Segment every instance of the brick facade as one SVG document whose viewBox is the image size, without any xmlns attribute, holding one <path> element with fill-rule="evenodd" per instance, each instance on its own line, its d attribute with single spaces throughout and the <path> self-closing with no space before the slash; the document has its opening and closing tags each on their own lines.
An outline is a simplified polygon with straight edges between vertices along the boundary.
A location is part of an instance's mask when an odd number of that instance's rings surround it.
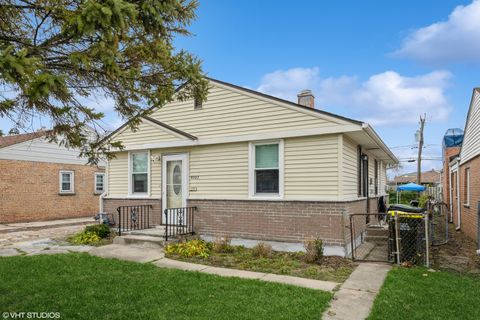
<svg viewBox="0 0 480 320">
<path fill-rule="evenodd" d="M 366 213 L 366 200 L 361 200 L 346 202 L 298 201 L 233 200 L 197 200 L 189 199 L 187 205 L 197 207 L 195 214 L 195 230 L 199 235 L 214 237 L 227 235 L 233 238 L 287 242 L 301 242 L 310 237 L 320 237 L 328 245 L 337 245 L 344 246 L 350 243 L 349 215 L 353 213 Z M 160 225 L 161 217 L 161 199 L 125 199 L 105 198 L 104 203 L 104 211 L 117 216 L 116 210 L 119 206 L 136 205 L 152 205 L 151 223 Z M 370 203 L 370 212 L 374 213 L 377 209 L 377 198 L 371 198 Z M 356 225 L 358 235 L 364 228 L 366 223 Z"/>
<path fill-rule="evenodd" d="M 0 223 L 26 222 L 33 221 L 93 216 L 98 213 L 99 195 L 94 193 L 94 172 L 104 172 L 103 168 L 83 165 L 63 164 L 30 161 L 10 160 L 0 160 Z M 64 195 L 59 194 L 59 170 L 74 171 L 74 194 Z"/>
<path fill-rule="evenodd" d="M 460 226 L 462 231 L 473 240 L 478 242 L 478 215 L 477 211 L 480 200 L 480 180 L 477 175 L 480 171 L 480 156 L 477 156 L 461 165 L 459 169 L 460 187 L 460 199 L 461 221 Z M 469 200 L 465 199 L 467 194 L 466 189 L 466 175 L 465 173 L 468 168 L 470 171 L 470 200 L 468 205 L 465 203 Z M 454 216 L 455 222 L 457 219 L 456 214 L 456 210 Z"/>
</svg>

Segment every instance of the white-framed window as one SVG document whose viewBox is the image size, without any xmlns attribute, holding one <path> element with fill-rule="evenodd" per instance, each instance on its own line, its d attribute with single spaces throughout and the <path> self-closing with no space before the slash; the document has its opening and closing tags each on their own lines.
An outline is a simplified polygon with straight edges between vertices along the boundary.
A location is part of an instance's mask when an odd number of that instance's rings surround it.
<svg viewBox="0 0 480 320">
<path fill-rule="evenodd" d="M 251 142 L 249 145 L 249 196 L 253 198 L 283 198 L 283 140 L 277 140 L 275 141 Z"/>
<path fill-rule="evenodd" d="M 149 151 L 141 151 L 139 152 L 130 152 L 129 157 L 129 194 L 134 196 L 138 195 L 140 196 L 144 196 L 148 195 L 149 191 L 149 184 L 150 158 Z"/>
<path fill-rule="evenodd" d="M 74 171 L 61 170 L 59 173 L 59 189 L 60 193 L 74 193 Z"/>
<path fill-rule="evenodd" d="M 464 188 L 464 195 L 465 199 L 464 204 L 465 206 L 469 206 L 470 204 L 470 168 L 466 168 L 465 171 Z"/>
<path fill-rule="evenodd" d="M 98 173 L 98 172 L 94 174 L 94 191 L 96 194 L 100 194 L 104 192 L 105 188 L 105 174 L 103 173 Z"/>
</svg>

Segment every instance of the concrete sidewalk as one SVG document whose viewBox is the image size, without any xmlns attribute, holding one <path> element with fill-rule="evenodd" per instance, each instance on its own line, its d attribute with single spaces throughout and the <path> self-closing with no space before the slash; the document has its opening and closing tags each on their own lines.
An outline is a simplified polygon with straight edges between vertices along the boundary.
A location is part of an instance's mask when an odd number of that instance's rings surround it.
<svg viewBox="0 0 480 320">
<path fill-rule="evenodd" d="M 323 315 L 322 320 L 361 320 L 367 318 L 373 305 L 375 298 L 384 282 L 386 276 L 392 267 L 388 264 L 372 263 L 361 263 L 354 271 L 335 294 L 330 306 Z"/>
</svg>

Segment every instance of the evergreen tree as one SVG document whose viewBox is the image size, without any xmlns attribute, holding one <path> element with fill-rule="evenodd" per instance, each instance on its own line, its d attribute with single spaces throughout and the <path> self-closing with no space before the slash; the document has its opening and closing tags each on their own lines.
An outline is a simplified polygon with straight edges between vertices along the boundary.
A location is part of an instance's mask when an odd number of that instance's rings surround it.
<svg viewBox="0 0 480 320">
<path fill-rule="evenodd" d="M 11 128 L 8 133 L 8 135 L 16 135 L 20 134 L 20 132 L 18 128 Z"/>
<path fill-rule="evenodd" d="M 182 85 L 182 90 L 177 93 L 179 99 L 186 99 L 194 96 L 202 100 L 206 97 L 207 84 L 202 75 L 201 64 L 198 58 L 188 52 L 174 48 L 173 43 L 176 36 L 190 35 L 187 28 L 195 17 L 195 11 L 198 5 L 196 0 L 33 0 L 1 0 L 0 5 L 0 88 L 0 117 L 10 118 L 22 130 L 28 129 L 33 119 L 37 117 L 47 117 L 52 123 L 51 139 L 67 146 L 80 148 L 83 156 L 88 156 L 90 163 L 96 163 L 100 155 L 112 156 L 109 151 L 111 147 L 121 148 L 120 144 L 100 143 L 102 132 L 101 120 L 104 115 L 81 101 L 89 101 L 81 98 L 101 94 L 115 100 L 115 110 L 125 119 L 131 119 L 130 126 L 134 129 L 139 123 L 139 115 L 151 112 L 152 107 L 161 106 L 171 100 L 177 88 Z M 97 138 L 92 142 L 85 126 L 96 128 Z"/>
</svg>

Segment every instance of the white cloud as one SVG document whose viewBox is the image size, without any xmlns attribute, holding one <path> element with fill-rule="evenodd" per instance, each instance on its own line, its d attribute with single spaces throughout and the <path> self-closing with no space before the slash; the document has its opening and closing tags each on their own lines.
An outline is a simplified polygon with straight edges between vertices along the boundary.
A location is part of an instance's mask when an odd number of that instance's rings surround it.
<svg viewBox="0 0 480 320">
<path fill-rule="evenodd" d="M 373 75 L 363 82 L 354 76 L 345 76 L 326 78 L 321 78 L 318 66 L 313 68 L 297 68 L 286 70 L 279 70 L 268 74 L 263 77 L 257 90 L 292 101 L 296 101 L 296 94 L 303 89 L 311 89 L 315 96 L 315 105 L 319 108 L 325 108 L 329 111 L 340 113 L 339 108 L 347 116 L 365 121 L 375 125 L 382 125 L 406 123 L 417 123 L 420 114 L 427 113 L 429 121 L 445 120 L 452 109 L 445 95 L 445 90 L 448 85 L 451 74 L 445 71 L 436 71 L 419 76 L 409 77 L 403 76 L 393 71 L 388 71 Z"/>
<path fill-rule="evenodd" d="M 449 16 L 447 21 L 438 22 L 416 30 L 409 34 L 404 40 L 402 47 L 391 55 L 393 56 L 411 58 L 426 63 L 434 64 L 452 62 L 480 62 L 480 0 L 475 0 L 471 4 L 464 6 L 457 6 Z"/>
</svg>

